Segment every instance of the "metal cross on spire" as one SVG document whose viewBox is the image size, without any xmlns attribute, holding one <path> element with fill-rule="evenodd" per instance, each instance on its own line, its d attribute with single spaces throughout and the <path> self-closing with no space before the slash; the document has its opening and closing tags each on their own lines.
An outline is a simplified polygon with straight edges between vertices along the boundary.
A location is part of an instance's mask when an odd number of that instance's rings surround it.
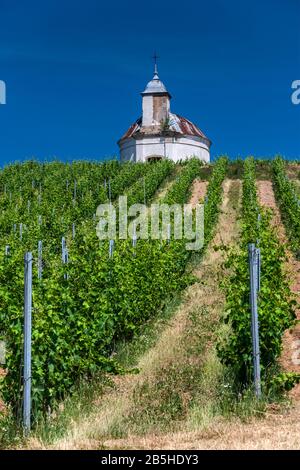
<svg viewBox="0 0 300 470">
<path fill-rule="evenodd" d="M 154 54 L 152 58 L 154 59 L 154 73 L 155 77 L 156 75 L 158 76 L 157 64 L 157 60 L 159 57 L 156 53 L 156 51 L 154 51 Z"/>
</svg>

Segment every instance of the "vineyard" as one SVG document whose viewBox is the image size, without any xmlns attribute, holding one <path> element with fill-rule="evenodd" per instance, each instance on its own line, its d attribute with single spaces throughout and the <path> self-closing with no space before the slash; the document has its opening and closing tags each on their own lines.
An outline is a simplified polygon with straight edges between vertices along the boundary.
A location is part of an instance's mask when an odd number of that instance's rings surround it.
<svg viewBox="0 0 300 470">
<path fill-rule="evenodd" d="M 285 331 L 297 331 L 298 292 L 290 286 L 292 282 L 287 267 L 289 256 L 297 262 L 300 251 L 299 242 L 300 204 L 295 183 L 287 174 L 288 163 L 279 157 L 263 163 L 248 157 L 245 161 L 231 162 L 224 156 L 211 165 L 205 165 L 195 158 L 176 165 L 168 160 L 144 164 L 120 163 L 114 160 L 102 163 L 79 161 L 67 164 L 56 161 L 49 163 L 28 162 L 10 165 L 0 170 L 0 339 L 6 348 L 0 379 L 0 398 L 4 408 L 4 416 L 10 415 L 18 428 L 22 428 L 22 417 L 24 386 L 24 256 L 28 251 L 33 255 L 32 294 L 31 409 L 32 427 L 52 414 L 66 398 L 72 396 L 82 381 L 88 384 L 99 374 L 114 376 L 128 374 L 118 359 L 117 349 L 120 342 L 129 343 L 139 337 L 142 327 L 160 316 L 175 295 L 182 295 L 194 285 L 200 290 L 206 279 L 196 279 L 192 267 L 211 252 L 219 252 L 223 258 L 214 286 L 222 291 L 224 298 L 217 324 L 224 331 L 207 344 L 214 350 L 223 378 L 231 376 L 232 401 L 236 403 L 247 393 L 253 394 L 253 360 L 248 245 L 252 243 L 258 247 L 261 255 L 259 291 L 257 295 L 262 399 L 265 404 L 279 400 L 300 383 L 300 372 L 298 367 L 283 367 L 281 358 L 285 351 Z M 145 204 L 150 212 L 151 203 L 162 203 L 169 206 L 186 204 L 192 199 L 195 181 L 205 184 L 205 194 L 197 197 L 204 210 L 203 245 L 198 253 L 186 249 L 186 239 L 175 237 L 174 216 L 170 220 L 169 230 L 165 237 L 144 239 L 137 222 L 134 237 L 99 240 L 97 233 L 98 219 L 97 206 L 107 204 L 116 210 L 118 220 L 118 197 L 126 195 L 128 206 Z M 237 242 L 226 245 L 220 240 L 216 243 L 225 195 L 223 187 L 235 181 L 241 184 L 241 194 L 232 206 L 238 221 Z M 274 211 L 263 204 L 257 184 L 259 179 L 263 184 L 266 178 L 271 182 L 287 241 L 283 242 L 273 221 Z M 120 232 L 117 222 L 116 235 Z"/>
</svg>

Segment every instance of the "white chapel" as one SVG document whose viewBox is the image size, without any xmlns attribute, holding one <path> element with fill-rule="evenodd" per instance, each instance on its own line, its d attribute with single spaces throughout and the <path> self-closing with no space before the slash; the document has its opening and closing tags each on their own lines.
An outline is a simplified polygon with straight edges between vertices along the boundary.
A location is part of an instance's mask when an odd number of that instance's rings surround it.
<svg viewBox="0 0 300 470">
<path fill-rule="evenodd" d="M 142 115 L 127 131 L 118 142 L 121 161 L 144 162 L 151 160 L 168 158 L 175 162 L 189 158 L 196 157 L 205 162 L 210 162 L 210 150 L 211 142 L 201 130 L 197 126 L 187 119 L 170 111 L 170 104 L 171 96 L 163 83 L 159 78 L 157 68 L 156 62 L 153 79 L 148 83 L 145 89 L 142 93 Z"/>
</svg>

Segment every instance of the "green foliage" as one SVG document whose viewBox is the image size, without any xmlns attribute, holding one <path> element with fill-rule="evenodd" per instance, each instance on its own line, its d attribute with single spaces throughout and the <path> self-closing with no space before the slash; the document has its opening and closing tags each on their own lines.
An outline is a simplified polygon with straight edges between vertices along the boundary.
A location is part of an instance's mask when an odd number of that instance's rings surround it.
<svg viewBox="0 0 300 470">
<path fill-rule="evenodd" d="M 146 175 L 149 170 L 154 169 L 150 164 L 140 163 L 123 163 L 122 166 L 122 171 L 117 174 L 115 178 L 112 179 L 111 184 L 111 194 L 112 200 L 116 199 L 118 195 L 123 193 L 128 187 L 134 184 L 137 180 Z"/>
<path fill-rule="evenodd" d="M 222 195 L 222 183 L 226 174 L 228 167 L 228 157 L 220 157 L 216 162 L 214 166 L 212 175 L 208 185 L 204 209 L 205 230 L 204 234 L 205 242 L 205 246 L 212 239 L 213 233 L 213 228 L 215 227 L 218 217 Z"/>
<path fill-rule="evenodd" d="M 258 301 L 259 329 L 262 375 L 263 381 L 267 376 L 268 369 L 275 364 L 282 350 L 282 336 L 284 331 L 293 325 L 295 318 L 295 303 L 291 298 L 291 294 L 283 265 L 286 259 L 284 244 L 280 243 L 274 230 L 270 224 L 270 215 L 259 207 L 257 199 L 255 180 L 255 161 L 251 158 L 245 161 L 244 167 L 243 190 L 242 223 L 242 233 L 239 248 L 230 252 L 225 265 L 229 273 L 223 284 L 226 295 L 226 310 L 222 321 L 230 325 L 230 334 L 218 344 L 218 354 L 223 363 L 233 368 L 238 382 L 246 386 L 252 381 L 253 368 L 252 362 L 251 319 L 249 299 L 250 295 L 248 259 L 247 248 L 248 243 L 258 243 L 261 251 L 261 287 Z M 260 221 L 257 215 L 260 214 Z"/>
<path fill-rule="evenodd" d="M 1 246 L 10 245 L 10 255 L 5 257 L 4 249 L 0 255 L 0 338 L 6 341 L 7 349 L 6 366 L 8 372 L 1 385 L 1 394 L 11 406 L 16 416 L 20 415 L 20 401 L 22 396 L 23 336 L 23 259 L 25 251 L 31 250 L 34 256 L 33 279 L 32 383 L 33 414 L 36 419 L 53 407 L 68 393 L 74 391 L 80 378 L 88 379 L 100 370 L 118 372 L 120 368 L 114 361 L 114 345 L 116 341 L 132 337 L 141 325 L 162 309 L 169 296 L 185 287 L 190 280 L 185 274 L 185 266 L 191 254 L 185 248 L 185 240 L 171 239 L 170 243 L 158 240 L 138 240 L 136 250 L 132 246 L 131 240 L 116 240 L 113 258 L 109 258 L 108 241 L 98 242 L 93 216 L 98 203 L 107 201 L 108 193 L 103 184 L 104 178 L 110 178 L 114 199 L 124 190 L 120 175 L 128 182 L 140 178 L 126 189 L 131 204 L 144 201 L 144 188 L 143 171 L 145 176 L 146 201 L 150 201 L 160 184 L 174 170 L 174 164 L 166 160 L 148 166 L 120 165 L 115 162 L 100 164 L 75 163 L 71 165 L 65 165 L 58 162 L 42 165 L 32 162 L 6 168 L 0 174 L 0 188 L 2 181 L 0 231 Z M 217 215 L 221 192 L 223 160 L 216 164 L 210 183 L 211 198 L 210 207 Z M 42 280 L 37 280 L 37 240 L 43 240 L 43 255 L 44 267 Z M 186 174 L 183 173 L 184 182 L 178 181 L 179 186 L 187 188 L 185 195 L 181 191 L 172 196 L 174 203 L 186 202 L 189 196 Z M 68 265 L 61 265 L 61 235 L 66 236 L 70 258 Z M 186 164 L 189 169 L 189 185 L 197 175 L 200 163 Z M 26 225 L 22 241 L 12 227 L 21 222 Z M 72 224 L 76 220 L 76 238 L 72 238 Z M 42 226 L 37 223 L 39 214 L 42 214 Z"/>
<path fill-rule="evenodd" d="M 70 282 L 64 280 L 64 269 L 56 258 L 48 259 L 49 269 L 51 276 L 45 277 L 40 284 L 34 276 L 32 364 L 33 409 L 36 415 L 39 410 L 46 411 L 49 405 L 53 407 L 56 401 L 62 399 L 66 390 L 71 391 L 78 377 L 90 376 L 99 369 L 110 371 L 116 370 L 116 366 L 110 358 L 115 340 L 121 337 L 131 337 L 138 326 L 160 309 L 168 295 L 182 287 L 185 264 L 187 253 L 175 242 L 167 246 L 140 240 L 134 257 L 130 241 L 119 241 L 116 247 L 113 260 L 108 260 L 108 244 L 104 243 L 100 246 L 93 232 L 80 235 L 77 247 L 73 247 L 68 271 Z M 22 252 L 20 251 L 6 262 L 6 269 L 1 270 L 1 288 L 0 292 L 1 312 L 0 322 L 8 350 L 6 366 L 9 370 L 4 382 L 3 397 L 18 408 L 21 395 L 20 380 L 20 364 L 22 364 L 22 319 L 23 285 Z M 14 280 L 13 286 L 9 281 L 9 277 Z"/>
<path fill-rule="evenodd" d="M 47 246 L 52 245 L 53 249 L 59 238 L 66 235 L 75 221 L 77 226 L 87 218 L 92 218 L 98 205 L 105 202 L 108 196 L 107 191 L 104 186 L 104 179 L 110 178 L 112 182 L 117 177 L 123 173 L 123 166 L 116 161 L 97 163 L 76 161 L 70 164 L 57 161 L 41 164 L 34 161 L 30 161 L 22 164 L 9 165 L 0 171 L 0 238 L 3 247 L 7 244 L 13 246 L 19 242 L 19 224 L 23 223 L 23 235 L 22 246 L 29 250 L 34 249 L 38 240 L 47 240 Z M 37 223 L 40 217 L 41 225 Z"/>
<path fill-rule="evenodd" d="M 273 173 L 273 180 L 276 198 L 279 204 L 283 221 L 285 225 L 292 247 L 299 257 L 300 249 L 300 204 L 296 189 L 294 182 L 290 181 L 287 176 L 285 170 L 285 163 L 283 159 L 277 156 L 272 163 Z"/>
<path fill-rule="evenodd" d="M 290 391 L 296 385 L 300 383 L 300 375 L 299 373 L 289 372 L 282 372 L 282 373 L 275 375 L 272 379 L 270 385 L 274 390 L 275 392 L 280 393 Z"/>
<path fill-rule="evenodd" d="M 192 182 L 196 178 L 200 175 L 200 170 L 203 163 L 198 159 L 194 158 L 189 160 L 183 169 L 177 177 L 174 183 L 168 192 L 166 196 L 163 201 L 163 203 L 171 205 L 175 203 L 182 204 L 187 201 L 190 194 Z"/>
<path fill-rule="evenodd" d="M 128 206 L 138 203 L 149 203 L 157 190 L 166 177 L 170 175 L 174 168 L 174 163 L 169 160 L 162 160 L 153 164 L 149 164 L 149 170 L 144 177 L 140 179 L 134 184 L 125 193 L 127 196 L 127 202 Z"/>
<path fill-rule="evenodd" d="M 168 118 L 166 118 L 162 120 L 161 121 L 160 125 L 161 129 L 162 132 L 166 132 L 170 131 L 170 119 Z"/>
</svg>

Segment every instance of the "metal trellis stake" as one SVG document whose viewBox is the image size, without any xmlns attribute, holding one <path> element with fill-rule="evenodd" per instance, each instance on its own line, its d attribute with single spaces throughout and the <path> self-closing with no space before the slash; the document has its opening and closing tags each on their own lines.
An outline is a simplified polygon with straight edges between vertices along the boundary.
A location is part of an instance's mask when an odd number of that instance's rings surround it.
<svg viewBox="0 0 300 470">
<path fill-rule="evenodd" d="M 77 192 L 77 182 L 78 181 L 74 180 L 74 192 L 73 196 L 74 200 L 76 200 Z"/>
<path fill-rule="evenodd" d="M 133 225 L 133 230 L 132 245 L 134 249 L 133 257 L 134 256 L 135 258 L 136 254 L 136 247 L 137 241 L 136 226 L 135 221 Z"/>
<path fill-rule="evenodd" d="M 64 251 L 64 264 L 68 264 L 69 260 L 69 256 L 67 246 Z M 65 273 L 64 275 L 64 279 L 68 280 L 69 278 L 69 277 L 68 273 Z"/>
<path fill-rule="evenodd" d="M 29 433 L 31 425 L 31 340 L 32 318 L 32 264 L 33 258 L 31 252 L 27 252 L 25 255 L 24 264 L 24 357 L 23 398 L 23 424 L 26 435 Z"/>
<path fill-rule="evenodd" d="M 62 260 L 63 264 L 68 264 L 69 258 L 68 250 L 67 248 L 66 241 L 65 237 L 62 237 L 62 243 L 61 241 L 62 249 Z M 67 273 L 64 274 L 64 279 L 68 279 L 69 277 Z"/>
<path fill-rule="evenodd" d="M 62 237 L 61 243 L 62 253 L 62 261 L 64 264 L 65 260 L 65 254 L 64 254 L 66 247 L 66 241 L 65 237 Z"/>
<path fill-rule="evenodd" d="M 171 235 L 171 224 L 168 224 L 167 227 L 167 240 L 168 244 L 170 243 Z"/>
<path fill-rule="evenodd" d="M 109 258 L 112 258 L 113 257 L 114 247 L 114 240 L 112 239 L 110 240 L 109 241 Z"/>
<path fill-rule="evenodd" d="M 111 202 L 111 182 L 109 177 L 108 182 L 108 186 L 109 198 L 110 204 Z"/>
<path fill-rule="evenodd" d="M 260 250 L 255 247 L 255 244 L 251 243 L 248 246 L 249 261 L 250 281 L 250 293 L 251 315 L 251 324 L 252 346 L 254 373 L 254 377 L 255 393 L 257 398 L 261 398 L 261 388 L 260 365 L 259 331 L 258 314 L 257 296 L 260 285 Z"/>
<path fill-rule="evenodd" d="M 41 280 L 42 278 L 42 272 L 43 268 L 42 263 L 42 241 L 39 241 L 38 244 L 38 279 Z"/>
<path fill-rule="evenodd" d="M 66 241 L 65 237 L 62 237 L 61 242 L 61 257 L 63 264 L 65 260 L 65 256 L 64 254 L 66 246 Z"/>
<path fill-rule="evenodd" d="M 254 245 L 255 247 L 255 252 L 256 260 L 255 258 L 256 264 L 256 272 L 257 278 L 259 282 L 257 284 L 257 292 L 261 291 L 260 290 L 260 283 L 261 259 L 261 255 L 260 248 L 259 248 Z M 260 241 L 258 238 L 257 242 L 259 243 Z"/>
</svg>

